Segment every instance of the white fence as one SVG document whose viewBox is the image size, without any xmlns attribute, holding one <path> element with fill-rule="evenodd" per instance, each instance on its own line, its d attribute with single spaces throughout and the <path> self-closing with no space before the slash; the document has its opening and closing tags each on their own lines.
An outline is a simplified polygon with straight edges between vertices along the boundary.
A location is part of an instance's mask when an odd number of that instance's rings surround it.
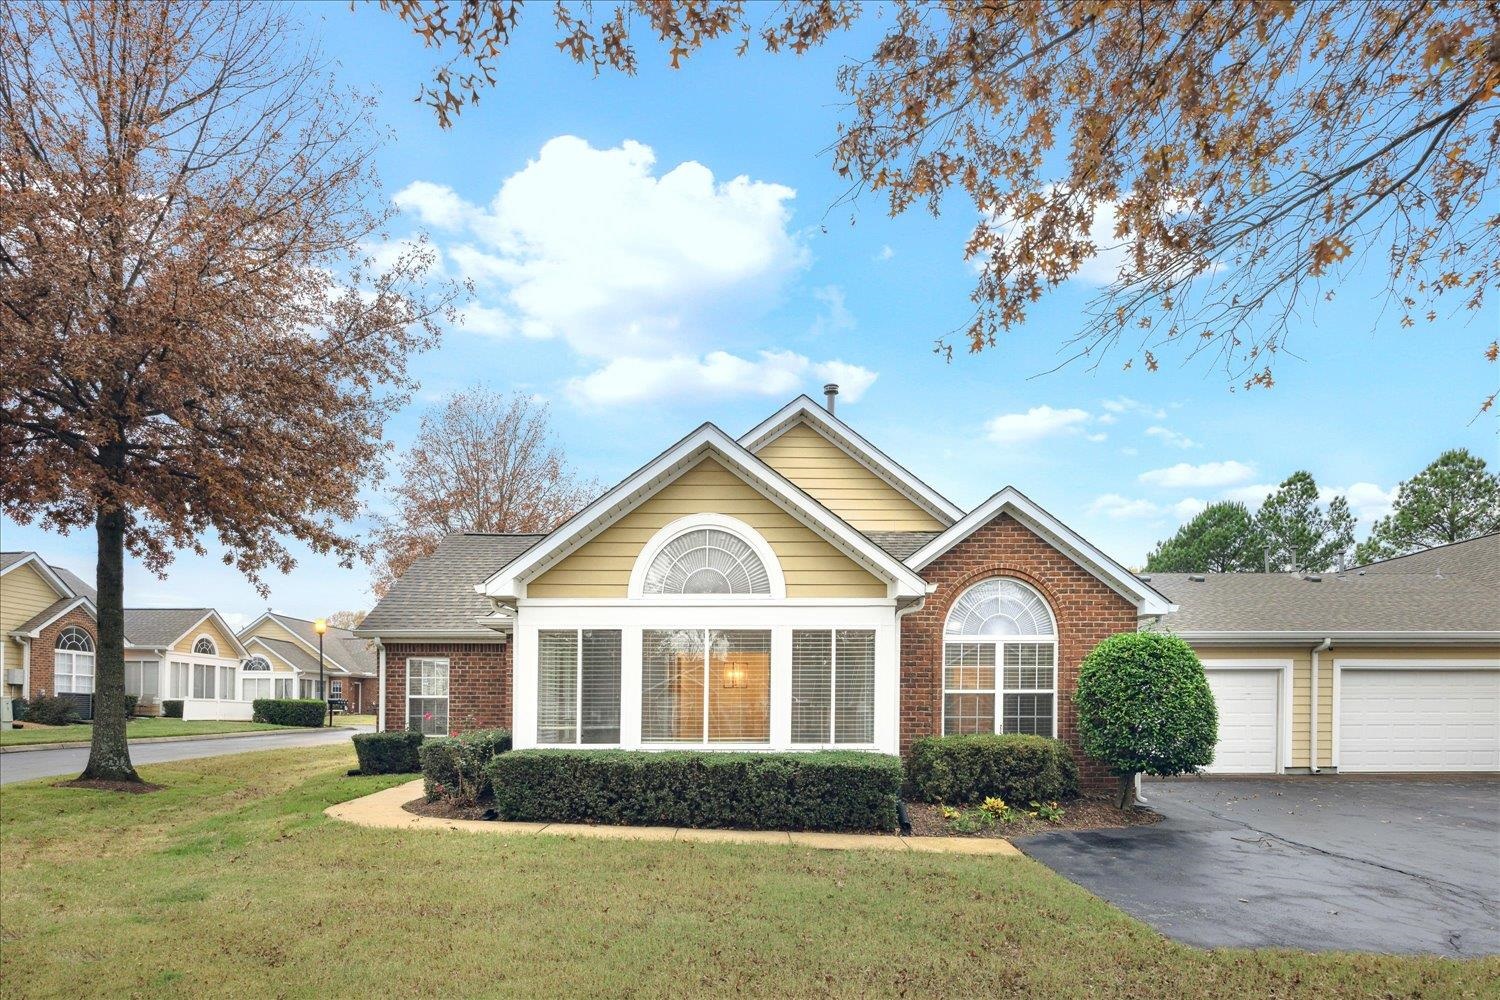
<svg viewBox="0 0 1500 1000">
<path fill-rule="evenodd" d="M 251 721 L 253 713 L 253 701 L 247 700 L 184 699 L 183 708 L 183 720 L 236 721 Z"/>
</svg>

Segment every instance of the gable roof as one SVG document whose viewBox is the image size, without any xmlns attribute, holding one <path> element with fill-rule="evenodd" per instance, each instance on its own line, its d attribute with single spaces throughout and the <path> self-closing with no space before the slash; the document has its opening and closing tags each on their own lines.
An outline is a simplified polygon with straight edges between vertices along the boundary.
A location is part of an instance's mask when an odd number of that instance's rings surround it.
<svg viewBox="0 0 1500 1000">
<path fill-rule="evenodd" d="M 705 458 L 714 457 L 758 492 L 820 535 L 864 568 L 889 581 L 896 597 L 918 598 L 927 592 L 927 584 L 918 575 L 754 455 L 712 423 L 705 423 L 635 472 L 474 588 L 489 597 L 517 597 L 523 595 L 525 582 L 550 567 Z"/>
<path fill-rule="evenodd" d="M 378 668 L 378 658 L 369 641 L 350 630 L 327 624 L 323 642 L 325 660 L 336 662 L 349 673 L 374 675 Z M 314 621 L 267 611 L 239 633 L 240 641 L 246 641 L 261 623 L 269 619 L 293 635 L 315 656 L 319 644 Z"/>
<path fill-rule="evenodd" d="M 1166 597 L 1014 488 L 1007 486 L 906 558 L 906 565 L 920 571 L 978 529 L 1003 513 L 1009 514 L 1122 596 L 1136 605 L 1139 614 L 1148 616 L 1166 614 L 1176 610 L 1176 606 Z"/>
<path fill-rule="evenodd" d="M 477 619 L 492 614 L 490 601 L 475 587 L 546 536 L 542 534 L 455 533 L 446 535 L 431 554 L 414 562 L 396 581 L 355 630 L 358 636 L 476 635 L 495 640 L 498 633 L 478 623 Z"/>
<path fill-rule="evenodd" d="M 877 545 L 897 559 L 905 560 L 921 548 L 943 533 L 939 531 L 866 531 L 865 535 Z"/>
<path fill-rule="evenodd" d="M 963 511 L 894 460 L 804 393 L 741 436 L 739 443 L 753 454 L 801 422 L 809 425 L 857 462 L 944 525 L 949 525 L 963 517 Z"/>
<path fill-rule="evenodd" d="M 1366 565 L 1357 569 L 1358 573 L 1379 575 L 1396 574 L 1439 575 L 1488 581 L 1500 587 L 1500 531 L 1464 541 L 1442 545 Z"/>
<path fill-rule="evenodd" d="M 49 564 L 33 551 L 0 552 L 0 576 L 30 564 L 61 597 L 85 597 L 91 602 L 96 600 L 95 589 L 70 571 Z"/>
<path fill-rule="evenodd" d="M 212 618 L 219 629 L 236 647 L 230 654 L 220 651 L 220 655 L 245 655 L 245 650 L 233 631 L 213 608 L 124 608 L 124 629 L 128 645 L 138 648 L 152 648 L 163 649 L 173 645 L 204 622 Z"/>
<path fill-rule="evenodd" d="M 41 630 L 80 605 L 85 606 L 91 615 L 95 614 L 93 606 L 85 596 L 61 598 L 12 630 L 11 634 L 35 639 Z"/>
<path fill-rule="evenodd" d="M 298 672 L 316 674 L 319 670 L 319 662 L 315 653 L 310 653 L 298 643 L 290 640 L 275 639 L 262 636 L 254 636 L 246 641 L 247 646 L 254 644 L 269 652 Z M 333 673 L 346 674 L 350 672 L 329 658 L 325 647 L 324 668 L 325 673 Z"/>
</svg>

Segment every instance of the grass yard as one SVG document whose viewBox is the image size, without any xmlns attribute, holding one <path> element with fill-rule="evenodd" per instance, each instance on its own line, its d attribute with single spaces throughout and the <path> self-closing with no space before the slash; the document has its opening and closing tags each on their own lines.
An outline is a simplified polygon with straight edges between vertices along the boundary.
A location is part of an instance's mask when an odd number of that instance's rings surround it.
<svg viewBox="0 0 1500 1000">
<path fill-rule="evenodd" d="M 375 726 L 375 718 L 374 714 L 336 714 L 333 723 L 337 726 Z"/>
<path fill-rule="evenodd" d="M 454 832 L 369 830 L 327 820 L 322 807 L 407 780 L 403 777 L 348 778 L 349 747 L 264 752 L 147 767 L 141 773 L 168 790 L 140 796 L 58 788 L 39 782 L 0 788 L 0 989 L 6 996 L 533 996 L 829 996 L 1224 997 L 1481 996 L 1500 978 L 1500 961 L 1236 951 L 1205 952 L 1177 945 L 1027 859 L 820 851 L 796 848 L 484 836 Z"/>
<path fill-rule="evenodd" d="M 127 739 L 173 736 L 188 736 L 297 728 L 263 723 L 236 721 L 186 721 L 179 719 L 155 718 L 136 718 L 127 722 Z M 75 741 L 89 741 L 92 737 L 92 728 L 88 723 L 39 729 L 0 729 L 0 746 L 28 745 Z"/>
</svg>

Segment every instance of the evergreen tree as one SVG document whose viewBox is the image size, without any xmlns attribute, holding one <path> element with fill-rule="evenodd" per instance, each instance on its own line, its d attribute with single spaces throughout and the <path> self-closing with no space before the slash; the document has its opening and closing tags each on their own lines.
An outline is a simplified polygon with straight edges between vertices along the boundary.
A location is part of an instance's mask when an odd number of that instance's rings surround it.
<svg viewBox="0 0 1500 1000">
<path fill-rule="evenodd" d="M 1325 506 L 1320 502 L 1317 484 L 1310 472 L 1299 470 L 1286 479 L 1263 503 L 1256 517 L 1256 525 L 1265 547 L 1265 558 L 1272 572 L 1323 572 L 1333 567 L 1340 555 L 1353 549 L 1355 522 L 1345 497 L 1336 496 Z"/>
<path fill-rule="evenodd" d="M 1212 504 L 1179 528 L 1172 537 L 1159 543 L 1148 558 L 1145 571 L 1156 573 L 1214 573 L 1257 571 L 1262 568 L 1262 547 L 1255 521 L 1245 503 L 1226 501 Z"/>
<path fill-rule="evenodd" d="M 1391 515 L 1377 521 L 1369 538 L 1355 550 L 1355 560 L 1362 564 L 1500 531 L 1500 475 L 1489 472 L 1485 460 L 1461 448 L 1446 451 L 1410 480 L 1399 484 Z"/>
</svg>

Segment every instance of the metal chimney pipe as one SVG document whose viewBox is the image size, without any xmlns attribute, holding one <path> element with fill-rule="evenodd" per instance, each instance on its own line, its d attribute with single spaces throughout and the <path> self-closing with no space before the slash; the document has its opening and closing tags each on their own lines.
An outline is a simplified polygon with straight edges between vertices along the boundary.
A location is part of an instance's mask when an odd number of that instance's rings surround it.
<svg viewBox="0 0 1500 1000">
<path fill-rule="evenodd" d="M 831 415 L 835 412 L 835 402 L 836 398 L 839 393 L 839 386 L 835 383 L 829 383 L 824 385 L 824 391 L 826 402 L 826 408 Z"/>
</svg>

